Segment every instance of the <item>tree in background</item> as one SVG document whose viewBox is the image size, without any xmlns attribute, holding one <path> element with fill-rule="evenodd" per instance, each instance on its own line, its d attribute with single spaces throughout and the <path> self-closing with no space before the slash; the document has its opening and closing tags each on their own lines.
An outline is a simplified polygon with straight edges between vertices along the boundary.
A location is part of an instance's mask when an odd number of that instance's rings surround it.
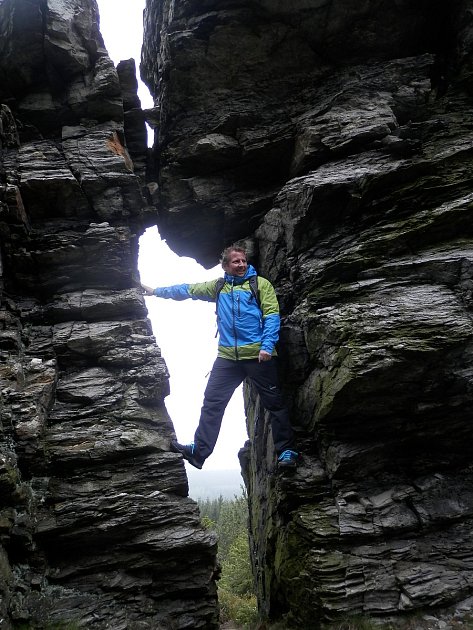
<svg viewBox="0 0 473 630">
<path fill-rule="evenodd" d="M 218 557 L 222 570 L 220 582 L 218 587 L 222 621 L 231 620 L 245 627 L 251 628 L 257 622 L 257 607 L 252 573 L 251 568 L 247 526 L 248 520 L 248 505 L 246 493 L 244 489 L 241 497 L 235 496 L 233 500 L 224 500 L 222 496 L 215 500 L 198 501 L 202 521 L 205 526 L 216 530 L 219 538 Z"/>
<path fill-rule="evenodd" d="M 216 499 L 210 499 L 208 498 L 204 501 L 199 498 L 197 502 L 200 510 L 201 519 L 205 526 L 209 528 L 216 529 L 218 524 L 220 520 L 220 515 L 224 501 L 223 496 L 221 495 Z"/>
</svg>

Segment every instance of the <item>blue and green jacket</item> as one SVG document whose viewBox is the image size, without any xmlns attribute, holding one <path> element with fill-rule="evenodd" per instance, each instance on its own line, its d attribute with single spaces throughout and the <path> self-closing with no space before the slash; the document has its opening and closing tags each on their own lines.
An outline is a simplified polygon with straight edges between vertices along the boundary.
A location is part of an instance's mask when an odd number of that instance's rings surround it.
<svg viewBox="0 0 473 630">
<path fill-rule="evenodd" d="M 232 360 L 253 359 L 257 358 L 261 349 L 276 356 L 275 346 L 279 336 L 280 320 L 278 301 L 273 287 L 267 279 L 258 276 L 258 286 L 261 309 L 251 291 L 248 278 L 256 274 L 254 267 L 249 264 L 245 276 L 241 277 L 224 274 L 225 281 L 217 302 L 217 323 L 219 335 L 218 356 Z M 179 300 L 192 299 L 216 302 L 217 279 L 211 281 L 192 284 L 183 284 L 166 287 L 159 287 L 154 290 L 154 296 Z"/>
</svg>

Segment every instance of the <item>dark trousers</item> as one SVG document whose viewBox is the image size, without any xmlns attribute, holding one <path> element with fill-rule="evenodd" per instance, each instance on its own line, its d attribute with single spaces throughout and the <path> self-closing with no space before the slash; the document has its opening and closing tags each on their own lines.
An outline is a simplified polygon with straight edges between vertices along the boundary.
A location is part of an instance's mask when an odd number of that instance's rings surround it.
<svg viewBox="0 0 473 630">
<path fill-rule="evenodd" d="M 236 388 L 247 378 L 254 384 L 261 399 L 263 405 L 270 413 L 271 425 L 274 444 L 278 455 L 286 449 L 294 449 L 294 435 L 289 419 L 288 411 L 285 405 L 278 385 L 277 366 L 274 358 L 269 361 L 260 362 L 256 359 L 235 361 L 218 357 L 213 366 L 205 392 L 199 424 L 194 437 L 196 456 L 203 461 L 211 454 L 215 446 L 219 433 L 223 416 L 227 405 Z"/>
</svg>

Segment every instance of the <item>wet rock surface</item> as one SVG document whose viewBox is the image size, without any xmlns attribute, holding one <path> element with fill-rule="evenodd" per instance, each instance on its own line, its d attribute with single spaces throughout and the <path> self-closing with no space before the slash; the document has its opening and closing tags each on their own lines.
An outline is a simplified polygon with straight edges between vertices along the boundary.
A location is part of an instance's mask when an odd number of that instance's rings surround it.
<svg viewBox="0 0 473 630">
<path fill-rule="evenodd" d="M 138 279 L 137 260 L 139 234 L 154 221 L 155 210 L 145 199 L 146 134 L 135 82 L 131 78 L 135 63 L 128 59 L 117 72 L 107 54 L 98 27 L 97 5 L 93 0 L 5 0 L 0 3 L 0 195 L 1 272 L 0 347 L 1 418 L 0 433 L 0 627 L 65 627 L 130 629 L 161 628 L 216 628 L 217 624 L 215 573 L 216 541 L 213 534 L 201 527 L 197 505 L 187 497 L 188 487 L 182 459 L 168 449 L 174 430 L 163 401 L 169 389 L 167 368 L 152 333 Z"/>
<path fill-rule="evenodd" d="M 303 460 L 297 472 L 285 476 L 277 472 L 268 420 L 252 389 L 246 390 L 250 442 L 240 456 L 250 499 L 250 539 L 261 613 L 295 628 L 315 628 L 348 614 L 370 614 L 384 623 L 404 624 L 409 615 L 429 615 L 431 627 L 452 627 L 471 617 L 472 543 L 471 417 L 473 382 L 471 171 L 472 167 L 471 84 L 471 1 L 448 4 L 297 2 L 147 2 L 142 73 L 156 95 L 158 116 L 160 230 L 178 252 L 196 257 L 210 266 L 223 246 L 242 238 L 253 245 L 257 269 L 275 284 L 282 308 L 281 369 Z"/>
</svg>

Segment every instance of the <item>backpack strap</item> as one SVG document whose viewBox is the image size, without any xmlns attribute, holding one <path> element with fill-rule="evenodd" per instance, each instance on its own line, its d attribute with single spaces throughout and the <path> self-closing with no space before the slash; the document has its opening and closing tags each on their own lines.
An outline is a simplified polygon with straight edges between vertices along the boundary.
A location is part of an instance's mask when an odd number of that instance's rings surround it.
<svg viewBox="0 0 473 630">
<path fill-rule="evenodd" d="M 262 310 L 261 307 L 260 293 L 258 283 L 258 275 L 253 275 L 248 279 L 250 288 L 252 295 L 255 299 L 259 309 Z M 216 309 L 216 314 L 217 312 L 218 302 L 221 291 L 225 283 L 225 278 L 221 277 L 217 279 L 215 289 L 216 293 L 215 297 Z"/>
<path fill-rule="evenodd" d="M 219 299 L 220 293 L 225 283 L 225 278 L 221 277 L 217 279 L 215 289 L 216 293 L 215 297 L 216 309 L 216 314 L 217 312 L 218 301 Z"/>
<path fill-rule="evenodd" d="M 250 276 L 249 280 L 249 284 L 250 288 L 252 294 L 255 299 L 259 309 L 262 310 L 261 308 L 261 304 L 260 295 L 258 284 L 258 277 L 259 276 L 255 275 L 254 276 Z"/>
</svg>

